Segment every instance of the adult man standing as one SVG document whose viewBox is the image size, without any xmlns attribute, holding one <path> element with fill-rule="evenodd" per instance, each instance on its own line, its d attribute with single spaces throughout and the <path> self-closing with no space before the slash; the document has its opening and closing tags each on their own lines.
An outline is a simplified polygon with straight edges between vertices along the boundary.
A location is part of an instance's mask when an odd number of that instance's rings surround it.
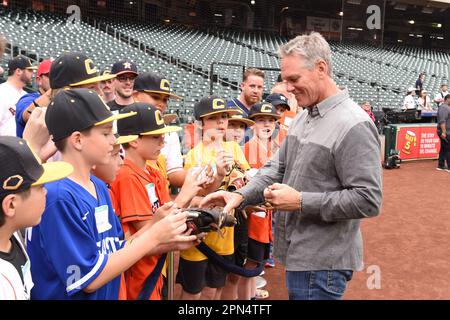
<svg viewBox="0 0 450 320">
<path fill-rule="evenodd" d="M 110 108 L 112 112 L 118 111 L 123 108 L 134 103 L 134 100 L 132 96 L 133 92 L 134 81 L 138 74 L 138 70 L 136 64 L 129 60 L 119 60 L 112 66 L 111 73 L 116 76 L 113 82 L 113 87 L 116 95 L 115 99 L 107 103 Z"/>
<path fill-rule="evenodd" d="M 15 117 L 16 123 L 16 133 L 18 137 L 22 138 L 24 128 L 30 116 L 32 111 L 37 107 L 46 107 L 49 105 L 51 98 L 51 91 L 50 86 L 49 75 L 52 63 L 52 60 L 48 59 L 42 61 L 39 66 L 37 72 L 36 78 L 36 82 L 38 87 L 38 91 L 26 94 L 20 98 L 16 105 L 16 113 Z"/>
<path fill-rule="evenodd" d="M 432 100 L 437 104 L 438 108 L 444 101 L 445 96 L 449 94 L 450 93 L 448 90 L 448 85 L 446 84 L 441 84 L 440 91 L 440 92 L 436 94 L 434 99 Z"/>
<path fill-rule="evenodd" d="M 211 203 L 226 204 L 224 210 L 229 212 L 234 208 L 241 209 L 248 205 L 265 203 L 276 209 L 275 254 L 286 267 L 286 282 L 290 299 L 341 299 L 354 271 L 363 269 L 363 254 L 360 219 L 379 215 L 382 197 L 379 155 L 380 146 L 376 127 L 367 115 L 349 96 L 347 89 L 340 90 L 332 79 L 331 50 L 327 42 L 320 34 L 314 32 L 309 35 L 298 36 L 280 48 L 282 78 L 287 84 L 287 90 L 295 95 L 299 105 L 306 106 L 308 111 L 297 116 L 279 150 L 247 185 L 233 193 L 219 192 L 207 196 L 200 205 L 206 206 Z"/>
<path fill-rule="evenodd" d="M 33 67 L 30 60 L 24 56 L 20 55 L 8 61 L 8 78 L 6 82 L 0 85 L 0 135 L 16 136 L 16 125 L 15 121 L 16 105 L 17 101 L 26 93 L 23 89 L 27 84 L 31 84 L 33 72 L 37 67 Z"/>
<path fill-rule="evenodd" d="M 241 93 L 238 98 L 234 98 L 227 102 L 226 107 L 231 107 L 238 108 L 248 116 L 250 110 L 253 105 L 262 100 L 262 96 L 264 91 L 264 82 L 265 76 L 264 72 L 256 68 L 249 68 L 244 72 L 243 79 L 242 83 L 240 85 Z"/>
<path fill-rule="evenodd" d="M 444 102 L 440 105 L 438 113 L 438 127 L 437 132 L 439 136 L 441 144 L 440 150 L 437 170 L 444 170 L 450 173 L 450 94 L 447 94 L 444 99 Z"/>
<path fill-rule="evenodd" d="M 228 108 L 237 108 L 242 111 L 245 117 L 248 117 L 251 107 L 255 104 L 261 101 L 264 90 L 264 85 L 265 75 L 263 71 L 259 69 L 255 68 L 249 68 L 244 72 L 243 79 L 242 83 L 240 84 L 241 94 L 236 98 L 227 101 L 226 106 Z M 252 135 L 252 131 L 250 127 L 247 127 L 245 134 L 245 138 L 244 143 L 248 142 Z"/>
</svg>

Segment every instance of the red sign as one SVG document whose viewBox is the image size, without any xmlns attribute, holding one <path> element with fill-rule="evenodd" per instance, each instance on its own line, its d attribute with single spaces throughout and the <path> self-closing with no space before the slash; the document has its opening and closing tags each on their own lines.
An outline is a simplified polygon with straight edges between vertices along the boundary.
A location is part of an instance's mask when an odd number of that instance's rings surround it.
<svg viewBox="0 0 450 320">
<path fill-rule="evenodd" d="M 429 126 L 405 127 L 400 128 L 397 134 L 397 148 L 400 152 L 400 156 L 402 160 L 414 159 L 437 158 L 439 153 L 440 145 L 440 141 L 436 131 L 436 124 Z"/>
</svg>

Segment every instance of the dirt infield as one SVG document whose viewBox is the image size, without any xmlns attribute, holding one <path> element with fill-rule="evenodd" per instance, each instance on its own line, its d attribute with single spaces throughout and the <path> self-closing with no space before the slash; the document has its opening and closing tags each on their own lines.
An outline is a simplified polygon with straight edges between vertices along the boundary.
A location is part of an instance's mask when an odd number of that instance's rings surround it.
<svg viewBox="0 0 450 320">
<path fill-rule="evenodd" d="M 383 202 L 382 213 L 376 218 L 364 220 L 362 224 L 365 269 L 361 272 L 356 272 L 344 297 L 346 299 L 450 299 L 450 252 L 448 244 L 450 240 L 450 172 L 436 171 L 437 161 L 402 163 L 400 170 L 383 170 Z M 275 268 L 266 268 L 264 277 L 268 283 L 266 287 L 269 291 L 271 300 L 288 299 L 284 270 L 279 263 Z M 380 271 L 380 289 L 376 288 L 376 283 L 373 271 L 378 267 Z M 177 293 L 181 289 L 177 286 Z"/>
<path fill-rule="evenodd" d="M 450 299 L 450 253 L 448 244 L 450 239 L 450 173 L 435 170 L 437 161 L 404 162 L 398 170 L 384 170 L 383 187 L 383 204 L 381 216 L 363 221 L 362 228 L 364 243 L 364 252 L 365 271 L 356 272 L 344 297 L 346 299 Z M 274 269 L 266 269 L 266 277 L 271 299 L 288 299 L 284 281 L 284 271 L 278 266 Z M 375 283 L 373 270 L 379 267 L 381 278 L 380 289 L 373 288 Z"/>
</svg>

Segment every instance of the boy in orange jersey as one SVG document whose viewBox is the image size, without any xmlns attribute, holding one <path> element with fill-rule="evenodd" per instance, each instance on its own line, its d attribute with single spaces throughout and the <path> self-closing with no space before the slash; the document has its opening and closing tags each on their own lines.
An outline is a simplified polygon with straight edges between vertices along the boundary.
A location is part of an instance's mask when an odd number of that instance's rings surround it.
<svg viewBox="0 0 450 320">
<path fill-rule="evenodd" d="M 264 102 L 253 105 L 249 114 L 249 118 L 255 121 L 253 137 L 245 144 L 245 154 L 251 167 L 257 169 L 261 168 L 272 156 L 278 149 L 280 144 L 272 138 L 276 126 L 276 122 L 280 117 L 275 107 L 271 103 Z M 272 240 L 272 210 L 259 210 L 248 213 L 248 247 L 246 267 L 252 268 L 268 259 L 270 251 L 270 243 Z M 243 278 L 241 282 L 245 289 L 245 299 L 249 299 L 255 296 L 256 288 L 255 278 Z M 260 290 L 266 294 L 262 297 L 268 297 L 268 293 Z"/>
<path fill-rule="evenodd" d="M 166 126 L 161 112 L 151 105 L 143 103 L 135 103 L 120 110 L 120 113 L 137 112 L 136 116 L 127 120 L 118 122 L 118 133 L 125 136 L 138 134 L 139 138 L 124 145 L 125 151 L 125 160 L 116 179 L 110 186 L 117 199 L 117 214 L 121 220 L 123 227 L 132 237 L 150 226 L 156 217 L 155 212 L 162 215 L 174 206 L 185 207 L 201 188 L 202 180 L 197 180 L 198 175 L 188 174 L 179 195 L 172 205 L 167 186 L 167 181 L 160 171 L 148 165 L 147 161 L 157 159 L 164 144 L 164 134 L 182 129 L 174 126 Z M 138 299 L 146 299 L 157 300 L 161 299 L 161 292 L 163 285 L 162 271 L 165 259 L 164 255 L 155 255 L 142 258 L 126 272 L 127 294 L 127 299 L 131 300 Z M 160 247 L 161 251 L 166 252 L 170 250 L 184 249 L 193 245 L 193 242 L 181 247 L 175 242 L 171 247 Z"/>
</svg>

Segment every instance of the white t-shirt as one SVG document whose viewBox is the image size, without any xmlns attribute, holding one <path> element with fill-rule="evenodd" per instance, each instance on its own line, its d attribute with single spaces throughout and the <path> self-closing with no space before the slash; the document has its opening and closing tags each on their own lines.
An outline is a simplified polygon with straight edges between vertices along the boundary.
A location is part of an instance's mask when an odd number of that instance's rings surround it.
<svg viewBox="0 0 450 320">
<path fill-rule="evenodd" d="M 428 110 L 432 109 L 431 103 L 431 99 L 430 97 L 426 97 L 426 103 L 425 100 L 421 97 L 419 97 L 417 101 L 420 108 L 420 109 L 424 110 Z"/>
<path fill-rule="evenodd" d="M 446 95 L 448 95 L 450 92 L 448 91 L 446 91 L 444 92 L 441 91 L 435 95 L 434 99 L 440 101 L 436 103 L 439 105 L 443 102 L 443 101 Z"/>
<path fill-rule="evenodd" d="M 30 268 L 30 261 L 26 251 L 17 232 L 13 235 L 17 240 L 27 260 L 26 264 L 22 266 L 23 282 L 16 268 L 8 261 L 0 259 L 0 300 L 29 300 L 30 296 L 30 292 L 34 285 L 32 279 Z"/>
<path fill-rule="evenodd" d="M 404 101 L 402 109 L 414 109 L 418 106 L 416 106 L 416 102 L 413 96 L 409 95 L 407 95 L 404 99 Z"/>
<path fill-rule="evenodd" d="M 166 163 L 167 174 L 169 174 L 178 171 L 183 170 L 183 160 L 181 152 L 181 146 L 178 134 L 176 132 L 173 132 L 165 134 L 164 142 L 165 144 L 161 152 L 165 159 Z"/>
<path fill-rule="evenodd" d="M 16 136 L 16 122 L 15 120 L 16 104 L 21 97 L 27 93 L 23 90 L 18 90 L 9 83 L 5 82 L 6 83 L 0 84 L 0 135 Z"/>
</svg>

